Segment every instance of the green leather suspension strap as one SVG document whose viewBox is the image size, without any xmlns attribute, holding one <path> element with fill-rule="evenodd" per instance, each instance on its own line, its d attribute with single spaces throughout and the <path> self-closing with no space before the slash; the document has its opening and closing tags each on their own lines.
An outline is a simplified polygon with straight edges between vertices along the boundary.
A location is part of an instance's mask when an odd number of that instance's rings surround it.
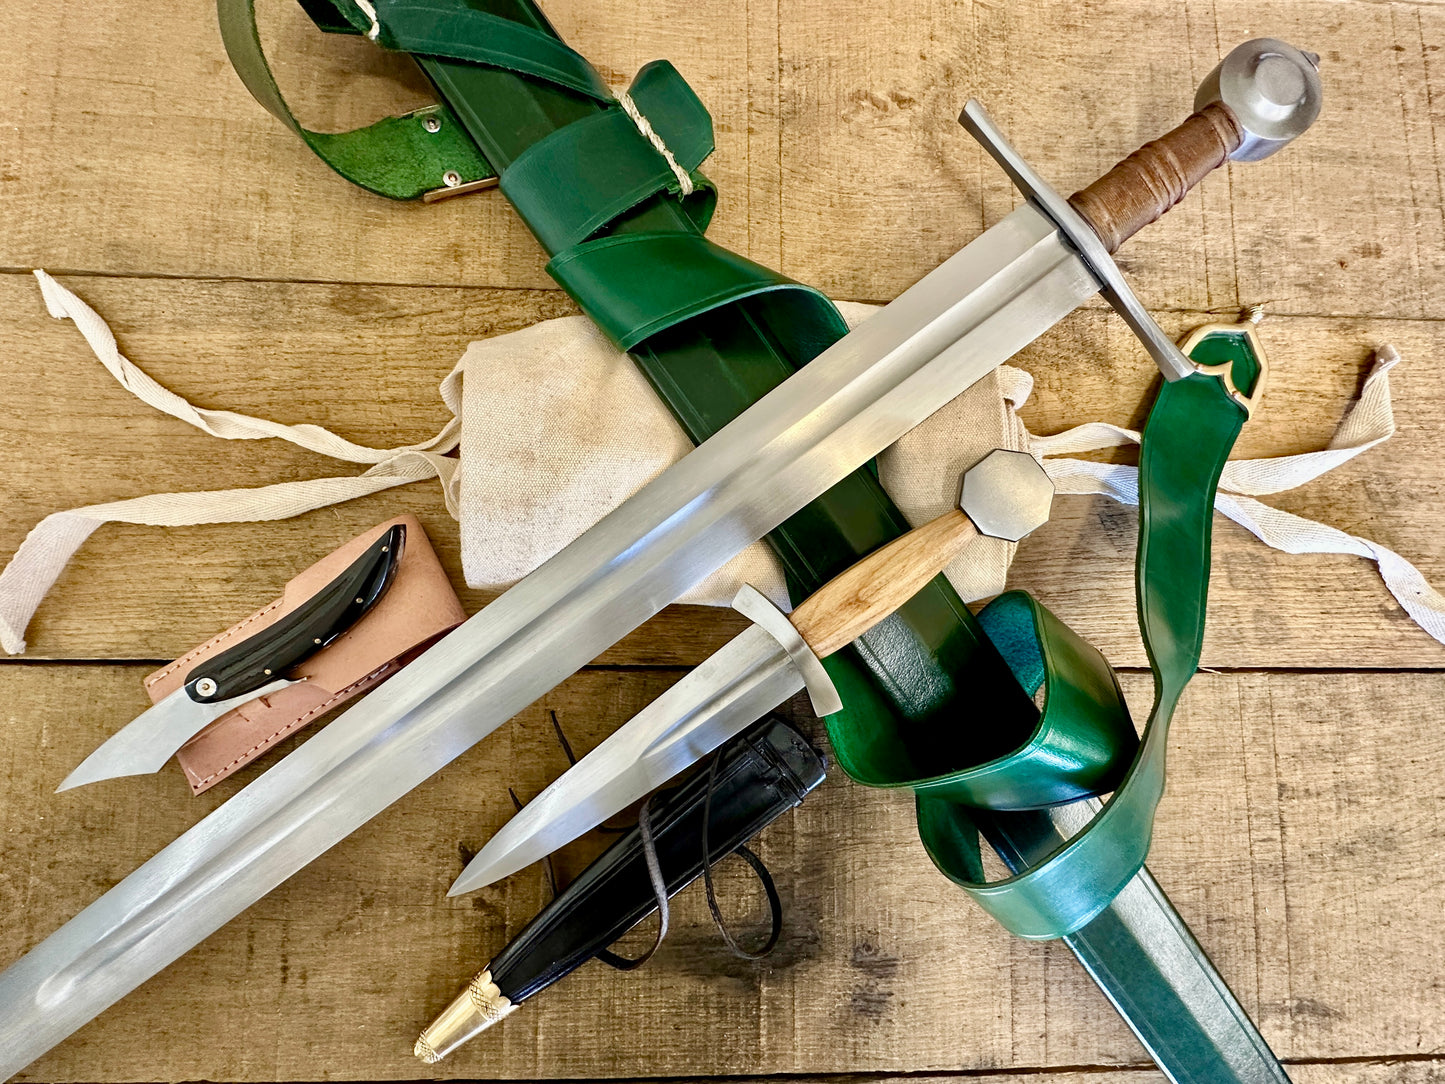
<svg viewBox="0 0 1445 1084">
<path fill-rule="evenodd" d="M 697 169 L 715 148 L 711 119 L 701 102 L 670 62 L 656 61 L 641 68 L 628 93 L 688 175 L 694 190 L 685 196 L 670 166 L 623 109 L 610 109 L 573 122 L 532 145 L 507 168 L 500 187 L 548 252 L 561 252 L 585 242 L 605 226 L 656 193 L 667 192 L 678 198 L 700 232 L 705 231 L 716 204 L 716 189 Z"/>
<path fill-rule="evenodd" d="M 507 70 L 590 97 L 608 108 L 563 127 L 533 145 L 503 172 L 500 186 L 553 258 L 547 270 L 622 350 L 725 304 L 775 291 L 785 291 L 796 308 L 785 332 L 799 343 L 834 340 L 846 330 L 839 314 L 821 293 L 689 233 L 639 233 L 599 238 L 609 225 L 654 194 L 667 193 L 677 198 L 700 231 L 706 228 L 716 202 L 715 188 L 696 170 L 713 149 L 712 118 L 672 65 L 658 61 L 641 69 L 628 94 L 689 178 L 693 191 L 685 196 L 670 164 L 620 106 L 590 64 L 558 39 L 509 19 L 448 0 L 377 0 L 365 7 L 352 0 L 303 0 L 303 7 L 323 31 L 366 35 L 388 49 Z M 464 184 L 494 173 L 451 112 L 442 104 L 343 134 L 318 133 L 301 127 L 284 101 L 264 57 L 256 30 L 253 0 L 217 0 L 222 35 L 233 64 L 256 99 L 295 131 L 329 166 L 365 189 L 406 200 L 443 187 L 450 171 Z M 441 122 L 435 133 L 426 130 L 429 117 Z"/>
<path fill-rule="evenodd" d="M 393 199 L 408 200 L 447 186 L 445 176 L 453 171 L 461 183 L 469 183 L 496 175 L 452 113 L 440 103 L 399 116 L 385 118 L 369 126 L 342 133 L 321 133 L 302 127 L 283 98 L 264 55 L 256 25 L 253 0 L 228 0 L 218 4 L 219 25 L 226 50 L 238 74 L 256 99 L 301 138 L 311 150 L 342 177 L 370 191 Z"/>
<path fill-rule="evenodd" d="M 1247 415 L 1218 374 L 1203 372 L 1162 386 L 1144 431 L 1140 459 L 1140 532 L 1136 566 L 1136 590 L 1140 627 L 1155 679 L 1154 703 L 1135 755 L 1127 710 L 1115 684 L 1100 671 L 1101 658 L 1024 593 L 1002 595 L 979 615 L 983 626 L 1027 692 L 1045 691 L 1041 724 L 1026 746 L 996 761 L 949 775 L 909 780 L 868 778 L 877 758 L 857 758 L 853 734 L 829 726 L 838 759 L 850 774 L 872 784 L 915 787 L 920 835 L 934 863 L 1008 929 L 1025 938 L 1053 938 L 1075 932 L 1102 911 L 1145 863 L 1156 809 L 1164 788 L 1168 729 L 1176 704 L 1199 664 L 1207 596 L 1213 504 L 1220 473 Z M 1096 795 L 1118 785 L 1097 816 L 1061 848 L 1014 876 L 988 883 L 982 866 L 977 808 L 1002 821 L 1009 809 L 1042 808 L 1078 798 L 1093 785 Z M 1247 330 L 1213 330 L 1192 344 L 1191 357 L 1201 364 L 1229 364 L 1235 386 L 1255 391 L 1263 376 L 1263 360 Z M 1119 761 L 1101 767 L 1110 747 Z"/>
</svg>

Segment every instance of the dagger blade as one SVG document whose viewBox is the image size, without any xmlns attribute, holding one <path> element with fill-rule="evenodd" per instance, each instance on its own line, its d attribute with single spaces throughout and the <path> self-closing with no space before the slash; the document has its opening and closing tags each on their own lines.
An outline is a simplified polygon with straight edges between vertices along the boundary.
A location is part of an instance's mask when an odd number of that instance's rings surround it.
<svg viewBox="0 0 1445 1084">
<path fill-rule="evenodd" d="M 0 975 L 0 1080 L 15 1073 L 358 828 L 1047 330 L 1100 288 L 1097 281 L 1054 225 L 1030 204 L 1015 210 L 614 510 L 572 543 L 130 875 Z"/>
<path fill-rule="evenodd" d="M 783 647 L 762 628 L 754 624 L 688 673 L 554 781 L 501 828 L 463 870 L 448 892 L 450 897 L 480 889 L 543 858 L 625 809 L 718 747 L 804 687 L 803 679 Z"/>
</svg>

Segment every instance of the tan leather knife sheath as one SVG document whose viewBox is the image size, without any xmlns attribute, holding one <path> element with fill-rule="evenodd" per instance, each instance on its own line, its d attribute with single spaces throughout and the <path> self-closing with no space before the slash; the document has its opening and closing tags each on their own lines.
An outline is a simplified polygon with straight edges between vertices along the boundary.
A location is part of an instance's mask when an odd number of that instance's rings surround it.
<svg viewBox="0 0 1445 1084">
<path fill-rule="evenodd" d="M 389 677 L 443 634 L 466 619 L 466 614 L 418 519 L 409 515 L 387 520 L 342 546 L 289 581 L 281 597 L 143 679 L 149 697 L 156 702 L 181 686 L 196 664 L 257 633 L 296 609 L 350 565 L 372 542 L 398 522 L 407 526 L 404 550 L 391 587 L 350 630 L 301 665 L 290 676 L 306 678 L 303 682 L 247 703 L 214 721 L 179 750 L 176 757 L 194 793 L 198 795 L 319 717 Z"/>
</svg>

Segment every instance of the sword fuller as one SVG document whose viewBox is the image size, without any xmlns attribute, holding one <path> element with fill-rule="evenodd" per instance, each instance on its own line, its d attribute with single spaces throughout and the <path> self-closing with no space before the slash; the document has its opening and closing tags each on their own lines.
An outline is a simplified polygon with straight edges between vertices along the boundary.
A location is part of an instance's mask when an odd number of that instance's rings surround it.
<svg viewBox="0 0 1445 1084">
<path fill-rule="evenodd" d="M 0 1079 L 18 1071 L 434 773 L 1019 350 L 1098 290 L 1098 283 L 1051 222 L 1029 205 L 1020 207 L 829 349 L 364 700 L 159 853 L 0 976 Z"/>
</svg>

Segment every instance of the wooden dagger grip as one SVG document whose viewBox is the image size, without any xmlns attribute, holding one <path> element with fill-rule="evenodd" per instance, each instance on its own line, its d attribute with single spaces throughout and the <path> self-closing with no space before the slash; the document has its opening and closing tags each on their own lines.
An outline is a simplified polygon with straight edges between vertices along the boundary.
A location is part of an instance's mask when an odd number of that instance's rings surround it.
<svg viewBox="0 0 1445 1084">
<path fill-rule="evenodd" d="M 1244 134 L 1232 111 L 1218 101 L 1193 114 L 1171 132 L 1139 148 L 1092 184 L 1070 197 L 1069 203 L 1091 224 L 1109 252 L 1115 252 L 1124 241 L 1177 205 L 1200 180 L 1224 162 L 1240 145 Z"/>
<path fill-rule="evenodd" d="M 940 573 L 978 532 L 971 520 L 960 510 L 956 509 L 907 533 L 868 555 L 809 596 L 789 615 L 793 625 L 819 658 L 827 657 L 853 641 L 905 603 Z"/>
</svg>

